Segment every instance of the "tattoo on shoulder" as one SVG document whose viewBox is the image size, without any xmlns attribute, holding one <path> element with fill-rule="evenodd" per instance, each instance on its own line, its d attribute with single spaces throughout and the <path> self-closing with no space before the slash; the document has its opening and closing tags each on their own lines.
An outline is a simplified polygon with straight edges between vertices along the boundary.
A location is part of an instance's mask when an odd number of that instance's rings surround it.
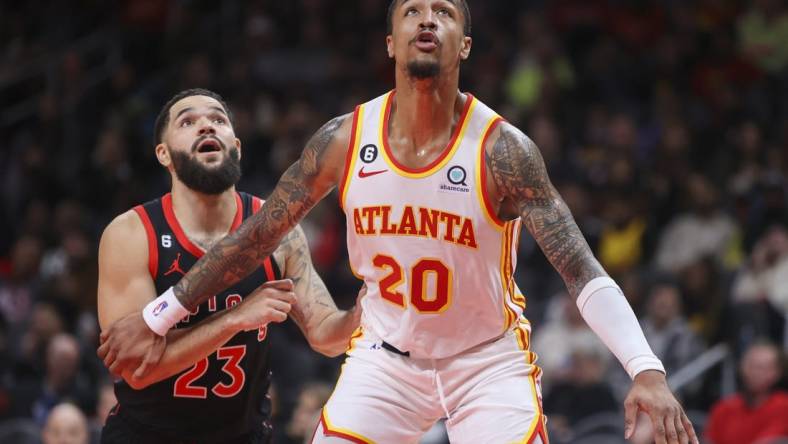
<svg viewBox="0 0 788 444">
<path fill-rule="evenodd" d="M 340 116 L 329 121 L 314 134 L 307 144 L 299 160 L 292 165 L 281 177 L 276 187 L 259 212 L 244 222 L 238 230 L 217 242 L 176 286 L 175 291 L 180 301 L 185 307 L 192 309 L 209 298 L 244 278 L 259 266 L 261 262 L 275 250 L 283 236 L 287 234 L 316 203 L 321 196 L 314 196 L 313 183 L 320 171 L 321 161 L 347 116 Z"/>
<path fill-rule="evenodd" d="M 587 281 L 606 274 L 588 246 L 569 209 L 549 179 L 543 159 L 536 145 L 526 136 L 512 127 L 506 125 L 501 128 L 500 133 L 491 150 L 485 153 L 486 165 L 500 194 L 515 205 L 526 227 L 538 243 L 546 256 L 563 278 L 571 295 L 576 298 Z"/>
</svg>

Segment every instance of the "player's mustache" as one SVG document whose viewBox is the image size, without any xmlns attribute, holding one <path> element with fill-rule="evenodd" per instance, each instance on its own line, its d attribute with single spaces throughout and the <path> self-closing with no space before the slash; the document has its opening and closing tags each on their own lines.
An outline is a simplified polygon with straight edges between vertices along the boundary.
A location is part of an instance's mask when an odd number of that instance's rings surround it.
<svg viewBox="0 0 788 444">
<path fill-rule="evenodd" d="M 226 147 L 222 141 L 213 135 L 206 135 L 196 139 L 191 148 L 192 153 L 197 152 L 198 147 L 201 143 L 207 139 L 210 139 L 214 141 L 221 147 L 222 151 L 226 151 Z"/>
</svg>

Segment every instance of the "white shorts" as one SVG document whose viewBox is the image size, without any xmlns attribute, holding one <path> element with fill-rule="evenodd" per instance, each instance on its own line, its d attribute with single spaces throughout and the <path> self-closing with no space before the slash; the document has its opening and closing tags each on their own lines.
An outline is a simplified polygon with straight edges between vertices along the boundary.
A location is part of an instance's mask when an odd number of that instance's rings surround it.
<svg viewBox="0 0 788 444">
<path fill-rule="evenodd" d="M 456 356 L 443 359 L 413 359 L 382 348 L 382 341 L 368 330 L 359 330 L 355 333 L 334 392 L 324 408 L 312 443 L 344 442 L 394 444 L 415 443 L 439 418 L 446 418 L 446 428 L 452 444 L 548 443 L 541 404 L 540 371 L 534 363 L 537 356 L 528 350 L 529 335 L 526 324 L 521 324 L 494 341 L 477 346 Z"/>
</svg>

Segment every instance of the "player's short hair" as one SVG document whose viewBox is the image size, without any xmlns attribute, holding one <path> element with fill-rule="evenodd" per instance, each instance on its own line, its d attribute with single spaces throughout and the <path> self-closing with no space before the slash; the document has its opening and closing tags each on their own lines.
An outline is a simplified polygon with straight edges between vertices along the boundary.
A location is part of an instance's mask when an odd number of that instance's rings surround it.
<svg viewBox="0 0 788 444">
<path fill-rule="evenodd" d="M 471 14 L 466 0 L 447 0 L 457 6 L 458 6 L 462 13 L 464 18 L 464 25 L 463 30 L 465 36 L 471 36 Z M 387 19 L 387 32 L 390 36 L 392 32 L 393 26 L 393 15 L 396 8 L 401 2 L 403 0 L 392 0 L 388 8 Z"/>
<path fill-rule="evenodd" d="M 228 106 L 222 96 L 212 91 L 201 88 L 194 88 L 180 91 L 167 101 L 161 109 L 155 121 L 154 130 L 154 145 L 162 143 L 163 134 L 169 122 L 169 113 L 172 106 L 179 101 L 185 98 L 193 96 L 205 96 L 210 97 L 220 102 L 232 126 L 233 122 L 233 116 Z"/>
</svg>

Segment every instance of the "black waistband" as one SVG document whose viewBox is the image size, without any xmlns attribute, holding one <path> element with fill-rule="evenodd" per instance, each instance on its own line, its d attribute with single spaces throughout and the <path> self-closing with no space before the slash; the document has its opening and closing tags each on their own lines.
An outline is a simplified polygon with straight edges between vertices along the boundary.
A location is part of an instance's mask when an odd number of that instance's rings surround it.
<svg viewBox="0 0 788 444">
<path fill-rule="evenodd" d="M 411 356 L 409 352 L 404 352 L 400 350 L 388 343 L 384 341 L 382 341 L 382 347 L 387 350 L 392 352 L 403 356 L 407 357 Z"/>
</svg>

